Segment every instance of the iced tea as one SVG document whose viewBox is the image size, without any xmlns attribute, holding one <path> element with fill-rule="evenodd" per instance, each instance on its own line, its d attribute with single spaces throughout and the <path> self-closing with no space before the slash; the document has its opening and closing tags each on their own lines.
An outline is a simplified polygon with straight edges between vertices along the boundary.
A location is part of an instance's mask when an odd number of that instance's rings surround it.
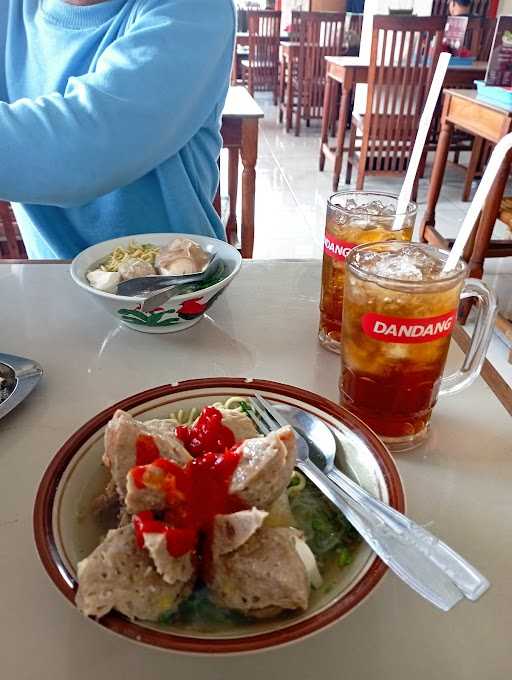
<svg viewBox="0 0 512 680">
<path fill-rule="evenodd" d="M 327 208 L 322 275 L 322 287 L 320 305 L 320 319 L 319 338 L 321 343 L 329 349 L 339 352 L 342 317 L 343 294 L 345 275 L 345 261 L 348 254 L 356 245 L 390 240 L 411 241 L 416 213 L 416 207 L 413 203 L 409 204 L 400 229 L 393 229 L 396 213 L 397 196 L 390 194 L 348 191 L 335 194 L 329 199 Z"/>
<path fill-rule="evenodd" d="M 343 404 L 363 420 L 397 450 L 410 448 L 425 437 L 433 408 L 436 403 L 465 275 L 465 267 L 461 262 L 456 270 L 447 274 L 443 272 L 444 258 L 437 255 L 440 251 L 423 245 L 391 243 L 360 249 L 353 252 L 347 263 L 343 317 L 342 368 L 340 391 Z"/>
</svg>

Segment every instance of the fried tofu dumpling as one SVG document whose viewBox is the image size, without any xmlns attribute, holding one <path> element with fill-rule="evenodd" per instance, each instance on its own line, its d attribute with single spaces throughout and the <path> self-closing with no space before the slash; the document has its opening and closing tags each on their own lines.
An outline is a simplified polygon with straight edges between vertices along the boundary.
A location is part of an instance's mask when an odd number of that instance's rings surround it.
<svg viewBox="0 0 512 680">
<path fill-rule="evenodd" d="M 102 617 L 114 608 L 132 619 L 156 621 L 163 615 L 176 610 L 180 602 L 191 593 L 195 577 L 194 570 L 187 581 L 177 579 L 170 584 L 159 574 L 147 550 L 141 549 L 137 545 L 132 524 L 109 531 L 103 542 L 86 558 L 78 563 L 78 576 L 79 586 L 76 597 L 76 605 L 84 615 Z M 188 576 L 188 571 L 177 568 L 176 573 Z M 169 566 L 164 570 L 169 574 Z"/>
<path fill-rule="evenodd" d="M 264 526 L 256 530 L 248 540 L 234 550 L 227 552 L 223 537 L 225 531 L 216 524 L 214 532 L 213 547 L 212 577 L 208 584 L 213 600 L 217 605 L 238 611 L 250 617 L 263 618 L 274 616 L 285 610 L 305 610 L 308 605 L 310 586 L 306 569 L 295 547 L 299 533 L 293 528 L 269 528 Z"/>
<path fill-rule="evenodd" d="M 110 471 L 120 498 L 124 501 L 126 490 L 126 477 L 129 470 L 136 465 L 136 447 L 138 435 L 150 435 L 159 451 L 160 457 L 169 459 L 184 467 L 192 458 L 179 439 L 174 436 L 175 420 L 152 420 L 144 422 L 137 421 L 128 413 L 118 410 L 108 424 L 105 431 L 105 451 L 103 455 L 103 462 Z"/>
<path fill-rule="evenodd" d="M 249 505 L 267 509 L 285 490 L 290 480 L 296 461 L 296 447 L 295 436 L 291 427 L 287 426 L 265 436 L 246 440 L 239 449 L 242 453 L 242 457 L 233 475 L 230 486 L 230 493 L 235 494 Z"/>
</svg>

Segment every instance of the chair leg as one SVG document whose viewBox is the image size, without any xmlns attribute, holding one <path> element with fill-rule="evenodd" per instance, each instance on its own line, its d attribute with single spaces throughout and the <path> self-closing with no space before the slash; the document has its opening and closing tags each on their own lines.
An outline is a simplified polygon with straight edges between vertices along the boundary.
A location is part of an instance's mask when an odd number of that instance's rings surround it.
<svg viewBox="0 0 512 680">
<path fill-rule="evenodd" d="M 353 123 L 351 126 L 350 133 L 349 148 L 347 156 L 347 161 L 345 179 L 345 184 L 349 185 L 351 183 L 353 166 L 353 161 L 355 150 L 356 137 L 357 129 Z"/>
<path fill-rule="evenodd" d="M 358 166 L 358 169 L 356 183 L 356 190 L 361 192 L 364 188 L 365 175 L 366 165 L 366 154 L 361 150 Z"/>
<path fill-rule="evenodd" d="M 417 203 L 418 192 L 419 186 L 419 174 L 418 174 L 415 179 L 411 195 L 411 200 L 416 203 Z"/>
<path fill-rule="evenodd" d="M 288 77 L 286 91 L 286 115 L 285 117 L 286 123 L 285 127 L 287 133 L 292 129 L 293 108 L 294 93 L 293 90 L 293 70 L 292 65 L 289 65 L 288 70 Z"/>
<path fill-rule="evenodd" d="M 253 69 L 249 65 L 248 72 L 248 89 L 249 93 L 253 98 L 254 94 L 254 76 Z"/>
<path fill-rule="evenodd" d="M 279 97 L 279 74 L 276 70 L 275 75 L 275 76 L 273 80 L 273 102 L 274 106 L 277 106 Z"/>
<path fill-rule="evenodd" d="M 281 60 L 279 70 L 279 90 L 278 113 L 278 121 L 281 125 L 283 121 L 283 115 L 285 103 L 286 72 L 286 62 Z"/>
<path fill-rule="evenodd" d="M 303 105 L 302 98 L 302 89 L 303 85 L 299 82 L 298 85 L 297 100 L 297 104 L 295 116 L 295 127 L 294 132 L 295 136 L 300 136 L 301 121 Z"/>
<path fill-rule="evenodd" d="M 339 91 L 340 87 L 337 81 L 333 81 L 333 92 L 330 98 L 330 112 L 331 128 L 330 132 L 332 137 L 335 137 L 337 132 L 336 127 L 338 115 L 337 114 L 338 109 L 337 104 L 339 104 Z"/>
<path fill-rule="evenodd" d="M 468 166 L 466 173 L 465 178 L 462 196 L 462 201 L 465 202 L 469 201 L 472 186 L 480 160 L 483 144 L 483 138 L 479 137 L 475 137 Z"/>
</svg>

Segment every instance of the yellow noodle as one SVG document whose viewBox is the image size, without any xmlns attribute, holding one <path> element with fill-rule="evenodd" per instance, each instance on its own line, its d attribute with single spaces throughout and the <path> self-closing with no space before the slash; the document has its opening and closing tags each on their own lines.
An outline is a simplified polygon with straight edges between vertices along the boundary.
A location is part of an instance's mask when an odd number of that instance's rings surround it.
<svg viewBox="0 0 512 680">
<path fill-rule="evenodd" d="M 130 242 L 126 248 L 118 247 L 112 252 L 104 263 L 99 267 L 104 271 L 113 272 L 117 272 L 121 263 L 130 258 L 142 260 L 154 264 L 156 258 L 160 250 L 160 247 L 150 244 L 139 244 L 135 242 Z"/>
<path fill-rule="evenodd" d="M 192 425 L 199 415 L 200 411 L 195 407 L 189 410 L 185 410 L 181 409 L 170 414 L 170 418 L 176 420 L 181 425 Z M 232 396 L 228 398 L 223 402 L 218 401 L 210 405 L 217 409 L 221 408 L 244 411 L 240 406 L 241 402 L 246 402 L 245 398 Z"/>
</svg>

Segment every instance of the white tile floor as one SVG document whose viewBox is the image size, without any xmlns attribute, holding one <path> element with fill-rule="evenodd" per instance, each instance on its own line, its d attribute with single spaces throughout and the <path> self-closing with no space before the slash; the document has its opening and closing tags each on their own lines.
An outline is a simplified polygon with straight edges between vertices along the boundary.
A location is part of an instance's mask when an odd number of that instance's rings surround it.
<svg viewBox="0 0 512 680">
<path fill-rule="evenodd" d="M 301 258 L 322 258 L 326 200 L 331 193 L 331 167 L 328 161 L 324 172 L 318 171 L 318 161 L 320 130 L 318 121 L 313 121 L 310 128 L 303 127 L 300 138 L 288 133 L 277 122 L 277 109 L 265 93 L 256 97 L 266 115 L 260 123 L 260 135 L 257 171 L 254 257 L 260 259 Z M 456 235 L 469 205 L 460 201 L 464 176 L 460 169 L 448 167 L 436 213 L 437 226 L 444 235 L 451 237 Z M 485 280 L 497 293 L 501 310 L 512 319 L 512 258 L 487 260 Z M 508 383 L 512 386 L 512 365 L 508 361 L 509 348 L 496 333 L 487 356 Z M 401 179 L 369 177 L 364 188 L 398 192 L 401 186 Z M 429 173 L 427 169 L 426 177 L 420 182 L 417 227 L 420 222 L 425 206 Z M 499 223 L 495 230 L 495 238 L 509 238 L 510 233 L 504 224 Z M 224 193 L 227 183 L 224 175 L 221 180 Z M 228 162 L 222 162 L 223 176 Z M 512 184 L 508 194 L 512 196 Z M 340 190 L 346 186 L 340 183 Z"/>
</svg>

